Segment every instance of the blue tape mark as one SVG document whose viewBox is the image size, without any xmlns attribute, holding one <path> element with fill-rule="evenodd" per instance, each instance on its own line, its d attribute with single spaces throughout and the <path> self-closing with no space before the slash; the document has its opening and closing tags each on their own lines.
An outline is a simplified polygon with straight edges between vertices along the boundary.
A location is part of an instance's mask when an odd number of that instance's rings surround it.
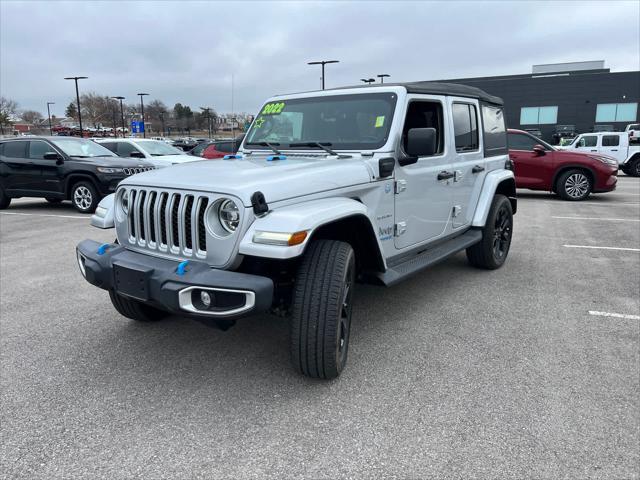
<svg viewBox="0 0 640 480">
<path fill-rule="evenodd" d="M 284 155 L 270 155 L 272 156 L 268 156 L 266 160 L 268 161 L 281 160 L 286 160 L 287 157 Z"/>
<path fill-rule="evenodd" d="M 222 158 L 226 160 L 231 159 L 241 159 L 243 158 L 241 154 L 229 154 L 231 155 L 226 155 Z"/>
<path fill-rule="evenodd" d="M 176 270 L 176 274 L 180 276 L 182 276 L 185 274 L 187 265 L 189 264 L 189 261 L 184 261 L 180 263 L 179 264 Z"/>
<path fill-rule="evenodd" d="M 97 253 L 99 255 L 103 255 L 106 251 L 111 245 L 107 243 L 106 243 L 104 244 L 103 244 L 98 248 Z"/>
</svg>

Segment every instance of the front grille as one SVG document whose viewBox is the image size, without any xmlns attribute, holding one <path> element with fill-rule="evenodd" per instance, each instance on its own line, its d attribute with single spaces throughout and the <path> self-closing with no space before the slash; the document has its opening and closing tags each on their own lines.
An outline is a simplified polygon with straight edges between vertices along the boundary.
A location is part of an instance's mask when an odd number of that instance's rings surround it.
<svg viewBox="0 0 640 480">
<path fill-rule="evenodd" d="M 203 194 L 185 194 L 141 188 L 131 188 L 129 192 L 129 208 L 127 220 L 129 242 L 145 248 L 173 254 L 183 257 L 198 256 L 202 257 L 206 256 L 207 248 L 205 221 L 206 208 L 211 204 L 209 197 Z"/>
<path fill-rule="evenodd" d="M 155 167 L 126 167 L 128 168 L 123 168 L 123 173 L 128 176 L 147 171 L 154 170 L 155 170 Z"/>
</svg>

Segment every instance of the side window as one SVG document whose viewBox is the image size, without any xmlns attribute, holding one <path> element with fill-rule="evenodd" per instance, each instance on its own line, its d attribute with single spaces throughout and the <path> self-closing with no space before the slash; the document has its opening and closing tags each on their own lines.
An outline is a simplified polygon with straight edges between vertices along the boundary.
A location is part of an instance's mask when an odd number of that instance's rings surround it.
<svg viewBox="0 0 640 480">
<path fill-rule="evenodd" d="M 619 138 L 621 138 L 617 135 L 604 135 L 602 138 L 602 146 L 608 146 L 610 147 L 615 146 L 619 146 Z"/>
<path fill-rule="evenodd" d="M 535 139 L 527 135 L 514 133 L 508 133 L 508 145 L 509 149 L 515 150 L 526 151 L 532 151 L 534 146 L 538 143 Z"/>
<path fill-rule="evenodd" d="M 596 147 L 597 145 L 597 136 L 593 135 L 589 135 L 591 136 L 585 136 L 581 137 L 576 147 Z"/>
<path fill-rule="evenodd" d="M 486 157 L 505 154 L 507 150 L 507 136 L 503 108 L 489 105 L 481 105 L 484 139 L 484 148 Z"/>
<path fill-rule="evenodd" d="M 128 143 L 122 142 L 117 142 L 117 155 L 121 157 L 127 157 L 131 156 L 131 153 L 135 152 L 139 151 L 132 145 Z"/>
<path fill-rule="evenodd" d="M 229 153 L 233 152 L 232 151 L 232 143 L 230 142 L 221 142 L 217 144 L 216 145 L 216 150 L 220 152 Z"/>
<path fill-rule="evenodd" d="M 100 145 L 117 154 L 117 143 L 113 142 L 100 142 Z"/>
<path fill-rule="evenodd" d="M 13 141 L 4 143 L 3 156 L 13 158 L 26 158 L 26 148 L 28 142 L 24 141 Z"/>
<path fill-rule="evenodd" d="M 457 152 L 465 152 L 477 150 L 479 146 L 477 122 L 477 113 L 475 105 L 460 103 L 453 103 L 452 110 L 454 126 L 455 144 Z"/>
<path fill-rule="evenodd" d="M 410 129 L 415 128 L 434 128 L 436 131 L 436 150 L 434 155 L 442 154 L 444 150 L 444 131 L 443 110 L 441 102 L 419 101 L 411 101 L 408 107 L 402 134 L 402 146 L 406 151 L 407 141 L 407 134 Z"/>
<path fill-rule="evenodd" d="M 40 141 L 29 141 L 29 159 L 44 159 L 44 154 L 49 152 L 53 152 L 55 150 L 46 143 L 47 142 Z"/>
</svg>

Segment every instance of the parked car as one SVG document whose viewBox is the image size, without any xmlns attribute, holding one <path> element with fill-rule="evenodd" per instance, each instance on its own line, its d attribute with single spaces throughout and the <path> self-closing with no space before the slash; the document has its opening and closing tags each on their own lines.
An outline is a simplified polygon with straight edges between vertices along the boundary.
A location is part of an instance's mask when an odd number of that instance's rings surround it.
<svg viewBox="0 0 640 480">
<path fill-rule="evenodd" d="M 142 158 L 146 160 L 158 168 L 167 167 L 173 165 L 198 160 L 191 156 L 187 155 L 182 151 L 164 142 L 150 139 L 105 139 L 103 140 L 97 140 L 100 144 L 121 157 Z"/>
<path fill-rule="evenodd" d="M 181 138 L 174 141 L 172 145 L 177 148 L 178 148 L 183 151 L 189 151 L 195 147 L 198 143 L 196 140 L 190 137 L 186 137 L 188 138 Z"/>
<path fill-rule="evenodd" d="M 616 189 L 618 165 L 614 159 L 606 155 L 564 151 L 557 149 L 527 132 L 522 130 L 508 129 L 509 158 L 514 162 L 516 184 L 518 188 L 556 192 L 562 199 L 574 201 L 585 200 L 591 193 L 606 192 Z"/>
<path fill-rule="evenodd" d="M 628 132 L 598 132 L 578 135 L 570 145 L 561 148 L 566 151 L 582 152 L 594 154 L 603 154 L 615 158 L 620 168 L 625 174 L 636 177 L 640 176 L 640 144 L 630 144 Z"/>
<path fill-rule="evenodd" d="M 244 137 L 243 135 L 233 140 L 219 141 L 215 141 L 205 144 L 201 144 L 192 149 L 189 153 L 191 155 L 197 156 L 208 159 L 213 159 L 222 158 L 227 155 L 234 154 L 238 151 Z"/>
<path fill-rule="evenodd" d="M 640 142 L 640 124 L 631 124 L 626 126 L 625 130 L 628 134 L 630 143 L 636 143 Z"/>
<path fill-rule="evenodd" d="M 44 198 L 51 203 L 56 203 L 70 199 L 77 210 L 84 213 L 92 213 L 102 197 L 114 192 L 120 181 L 134 174 L 154 169 L 153 165 L 143 160 L 120 158 L 94 141 L 71 137 L 29 137 L 29 139 L 18 139 L 0 140 L 0 209 L 8 208 L 12 198 L 29 197 Z"/>
<path fill-rule="evenodd" d="M 214 162 L 196 162 L 143 174 L 126 181 L 104 205 L 113 220 L 103 226 L 115 227 L 118 243 L 85 240 L 76 247 L 80 272 L 87 281 L 108 291 L 114 308 L 126 317 L 142 321 L 157 320 L 171 312 L 206 321 L 228 322 L 243 316 L 270 310 L 290 314 L 291 357 L 294 368 L 309 377 L 335 378 L 346 365 L 356 279 L 390 286 L 464 249 L 472 266 L 493 270 L 504 265 L 510 248 L 516 204 L 514 175 L 508 157 L 502 100 L 478 89 L 459 85 L 422 82 L 409 84 L 356 87 L 273 98 L 264 105 L 239 150 L 243 159 Z"/>
</svg>

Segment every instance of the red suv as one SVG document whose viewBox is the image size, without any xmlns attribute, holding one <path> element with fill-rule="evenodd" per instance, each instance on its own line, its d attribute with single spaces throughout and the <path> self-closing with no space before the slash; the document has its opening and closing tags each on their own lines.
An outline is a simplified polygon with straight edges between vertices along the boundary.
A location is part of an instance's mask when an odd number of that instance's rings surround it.
<svg viewBox="0 0 640 480">
<path fill-rule="evenodd" d="M 232 140 L 224 141 L 216 141 L 200 144 L 190 151 L 189 154 L 208 159 L 215 159 L 222 158 L 226 155 L 236 154 L 244 136 L 244 134 Z"/>
<path fill-rule="evenodd" d="M 525 131 L 508 129 L 508 138 L 509 156 L 515 166 L 516 187 L 534 190 L 542 190 L 556 192 L 562 199 L 574 201 L 583 200 L 588 197 L 590 193 L 596 193 L 612 191 L 616 188 L 618 164 L 616 160 L 605 155 L 574 152 L 558 150 L 540 139 Z"/>
</svg>

